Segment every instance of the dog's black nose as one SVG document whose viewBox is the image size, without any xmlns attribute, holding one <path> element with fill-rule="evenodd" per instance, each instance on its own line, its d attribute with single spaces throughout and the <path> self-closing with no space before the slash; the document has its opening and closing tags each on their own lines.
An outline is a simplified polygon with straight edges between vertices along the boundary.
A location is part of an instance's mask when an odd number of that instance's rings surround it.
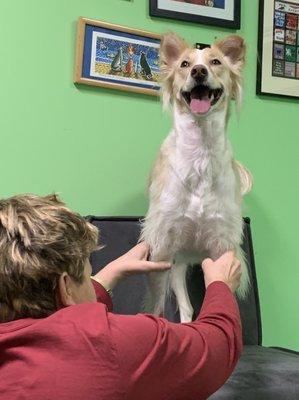
<svg viewBox="0 0 299 400">
<path fill-rule="evenodd" d="M 191 71 L 191 75 L 194 79 L 198 81 L 202 81 L 207 77 L 208 73 L 208 72 L 207 68 L 203 65 L 195 65 Z"/>
</svg>

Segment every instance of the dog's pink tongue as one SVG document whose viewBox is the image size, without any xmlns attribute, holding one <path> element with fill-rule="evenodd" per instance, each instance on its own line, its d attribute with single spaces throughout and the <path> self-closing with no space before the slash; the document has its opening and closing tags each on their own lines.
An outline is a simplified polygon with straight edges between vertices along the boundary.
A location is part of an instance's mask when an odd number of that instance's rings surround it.
<svg viewBox="0 0 299 400">
<path fill-rule="evenodd" d="M 190 106 L 191 110 L 193 113 L 202 114 L 206 113 L 210 110 L 211 106 L 211 102 L 209 98 L 201 99 L 193 98 L 192 100 L 191 98 Z"/>
</svg>

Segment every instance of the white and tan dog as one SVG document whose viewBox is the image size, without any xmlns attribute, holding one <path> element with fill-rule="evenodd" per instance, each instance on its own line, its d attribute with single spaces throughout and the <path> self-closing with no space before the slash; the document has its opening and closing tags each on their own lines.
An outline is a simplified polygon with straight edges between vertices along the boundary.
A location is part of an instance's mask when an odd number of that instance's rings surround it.
<svg viewBox="0 0 299 400">
<path fill-rule="evenodd" d="M 241 73 L 244 62 L 245 44 L 240 36 L 231 36 L 203 50 L 191 48 L 175 34 L 171 33 L 163 36 L 160 53 L 161 67 L 163 79 L 163 97 L 164 107 L 172 102 L 174 127 L 162 145 L 151 176 L 149 189 L 150 199 L 150 206 L 143 225 L 141 238 L 149 244 L 151 249 L 151 260 L 170 260 L 174 265 L 171 272 L 156 273 L 149 276 L 149 291 L 146 303 L 146 311 L 159 315 L 163 315 L 166 296 L 169 289 L 173 290 L 176 296 L 182 323 L 191 321 L 193 313 L 186 287 L 186 271 L 189 264 L 201 262 L 205 257 L 217 258 L 227 250 L 235 250 L 241 259 L 242 225 L 241 202 L 243 194 L 251 189 L 251 175 L 245 168 L 233 160 L 232 150 L 226 134 L 230 100 L 235 99 L 238 106 L 242 100 Z M 243 259 L 243 276 L 239 294 L 244 297 L 248 284 L 248 277 L 246 265 Z"/>
</svg>

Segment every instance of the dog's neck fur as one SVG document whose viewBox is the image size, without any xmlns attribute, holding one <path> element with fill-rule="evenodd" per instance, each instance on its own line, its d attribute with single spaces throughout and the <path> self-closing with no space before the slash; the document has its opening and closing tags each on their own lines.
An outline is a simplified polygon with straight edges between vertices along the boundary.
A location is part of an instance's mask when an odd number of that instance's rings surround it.
<svg viewBox="0 0 299 400">
<path fill-rule="evenodd" d="M 220 146 L 224 151 L 227 144 L 226 133 L 227 112 L 227 108 L 224 108 L 208 116 L 197 117 L 187 112 L 181 111 L 179 107 L 175 104 L 173 113 L 174 117 L 174 131 L 178 144 L 187 144 L 193 138 L 202 149 L 211 150 L 215 149 Z"/>
<path fill-rule="evenodd" d="M 183 179 L 190 177 L 191 170 L 198 176 L 205 176 L 205 181 L 212 181 L 214 176 L 221 177 L 223 172 L 226 171 L 232 159 L 232 154 L 231 147 L 226 135 L 227 107 L 206 117 L 197 118 L 190 113 L 183 112 L 174 104 L 174 128 L 171 136 L 172 142 L 175 147 L 175 166 L 185 173 Z"/>
</svg>

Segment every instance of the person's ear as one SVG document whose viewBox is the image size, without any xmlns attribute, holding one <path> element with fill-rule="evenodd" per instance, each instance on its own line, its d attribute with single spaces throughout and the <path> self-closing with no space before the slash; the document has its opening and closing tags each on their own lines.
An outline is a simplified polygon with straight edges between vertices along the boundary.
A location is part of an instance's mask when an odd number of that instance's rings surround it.
<svg viewBox="0 0 299 400">
<path fill-rule="evenodd" d="M 59 299 L 59 303 L 64 307 L 70 306 L 76 304 L 73 297 L 72 292 L 72 284 L 70 276 L 65 272 L 63 272 L 60 276 L 58 281 L 57 290 L 57 294 Z"/>
</svg>

